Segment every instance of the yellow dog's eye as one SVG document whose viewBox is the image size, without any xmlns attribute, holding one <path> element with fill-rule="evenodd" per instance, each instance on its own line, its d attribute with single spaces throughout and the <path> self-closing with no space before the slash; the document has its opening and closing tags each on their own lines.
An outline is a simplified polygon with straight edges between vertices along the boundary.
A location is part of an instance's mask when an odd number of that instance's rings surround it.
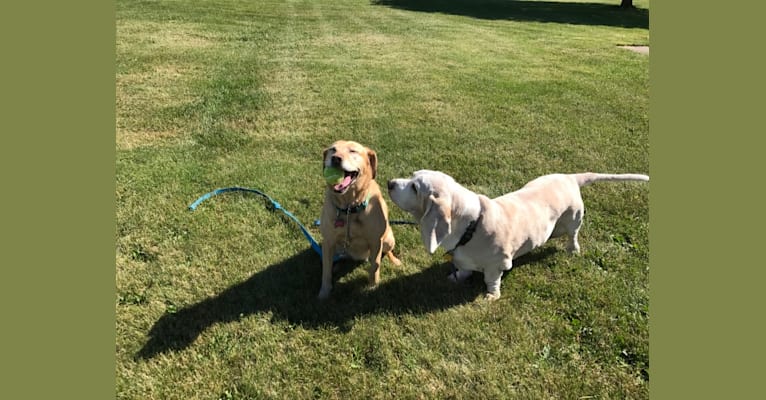
<svg viewBox="0 0 766 400">
<path fill-rule="evenodd" d="M 350 153 L 354 153 L 355 154 L 359 152 L 355 149 L 350 149 L 350 151 L 349 149 Z"/>
</svg>

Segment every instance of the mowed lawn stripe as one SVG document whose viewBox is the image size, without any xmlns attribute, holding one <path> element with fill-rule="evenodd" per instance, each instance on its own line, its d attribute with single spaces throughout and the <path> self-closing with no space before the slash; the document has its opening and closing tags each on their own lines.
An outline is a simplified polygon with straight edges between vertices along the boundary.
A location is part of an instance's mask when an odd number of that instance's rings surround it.
<svg viewBox="0 0 766 400">
<path fill-rule="evenodd" d="M 648 2 L 636 1 L 641 9 L 624 15 L 613 3 L 482 0 L 477 2 L 416 0 L 379 3 L 365 0 L 309 1 L 180 0 L 174 1 L 119 1 L 117 7 L 116 319 L 117 397 L 121 399 L 368 398 L 648 398 L 649 249 L 648 185 L 604 183 L 582 189 L 587 211 L 580 239 L 584 254 L 570 257 L 557 239 L 520 261 L 503 279 L 503 297 L 491 304 L 478 300 L 484 288 L 480 273 L 467 285 L 455 286 L 445 279 L 450 266 L 424 251 L 416 226 L 394 226 L 401 268 L 384 261 L 379 287 L 368 288 L 363 267 L 343 266 L 328 302 L 316 301 L 320 272 L 318 259 L 293 223 L 267 208 L 259 198 L 238 192 L 214 197 L 190 213 L 186 208 L 196 197 L 217 187 L 238 185 L 262 189 L 308 225 L 318 217 L 322 202 L 321 151 L 336 138 L 356 139 L 379 152 L 379 183 L 421 168 L 442 169 L 474 191 L 498 196 L 543 173 L 588 171 L 648 173 L 648 56 L 620 49 L 616 45 L 648 43 Z M 408 220 L 412 217 L 389 202 L 391 218 Z"/>
</svg>

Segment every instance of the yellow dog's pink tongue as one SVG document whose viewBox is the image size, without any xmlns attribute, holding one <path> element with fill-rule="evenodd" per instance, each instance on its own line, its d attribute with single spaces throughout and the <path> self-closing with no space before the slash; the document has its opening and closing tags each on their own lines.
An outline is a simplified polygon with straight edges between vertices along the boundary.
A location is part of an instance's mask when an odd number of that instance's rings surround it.
<svg viewBox="0 0 766 400">
<path fill-rule="evenodd" d="M 340 183 L 334 186 L 335 191 L 341 191 L 343 190 L 350 185 L 352 179 L 350 175 L 346 175 L 343 179 L 344 180 Z"/>
</svg>

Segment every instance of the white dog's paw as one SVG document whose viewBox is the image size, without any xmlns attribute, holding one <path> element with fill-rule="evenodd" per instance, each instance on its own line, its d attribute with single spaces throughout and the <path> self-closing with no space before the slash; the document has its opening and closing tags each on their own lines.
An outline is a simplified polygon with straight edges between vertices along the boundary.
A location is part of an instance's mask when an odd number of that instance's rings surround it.
<svg viewBox="0 0 766 400">
<path fill-rule="evenodd" d="M 569 254 L 579 254 L 580 252 L 580 248 L 579 243 L 575 240 L 570 240 L 567 246 L 567 250 Z"/>
<path fill-rule="evenodd" d="M 567 250 L 568 253 L 574 255 L 580 254 L 580 248 L 578 247 L 568 247 Z"/>
<path fill-rule="evenodd" d="M 331 291 L 331 288 L 327 288 L 323 287 L 324 288 L 321 288 L 319 293 L 318 295 L 318 299 L 323 300 L 328 299 Z"/>
<path fill-rule="evenodd" d="M 497 292 L 493 292 L 491 293 L 489 292 L 484 295 L 484 299 L 487 301 L 494 301 L 500 298 L 500 293 L 499 291 Z"/>
</svg>

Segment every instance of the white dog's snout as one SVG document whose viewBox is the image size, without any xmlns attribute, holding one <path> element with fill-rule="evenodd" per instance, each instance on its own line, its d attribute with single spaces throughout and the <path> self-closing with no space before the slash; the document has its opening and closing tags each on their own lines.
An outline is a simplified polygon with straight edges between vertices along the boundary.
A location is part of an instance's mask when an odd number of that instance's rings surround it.
<svg viewBox="0 0 766 400">
<path fill-rule="evenodd" d="M 414 209 L 416 202 L 414 192 L 407 189 L 411 182 L 410 179 L 399 178 L 388 181 L 387 186 L 392 201 L 399 207 L 410 212 L 414 211 Z"/>
<path fill-rule="evenodd" d="M 397 190 L 401 190 L 403 187 L 407 185 L 408 180 L 399 178 L 400 179 L 395 179 L 389 180 L 387 186 L 389 190 L 390 191 Z"/>
</svg>

